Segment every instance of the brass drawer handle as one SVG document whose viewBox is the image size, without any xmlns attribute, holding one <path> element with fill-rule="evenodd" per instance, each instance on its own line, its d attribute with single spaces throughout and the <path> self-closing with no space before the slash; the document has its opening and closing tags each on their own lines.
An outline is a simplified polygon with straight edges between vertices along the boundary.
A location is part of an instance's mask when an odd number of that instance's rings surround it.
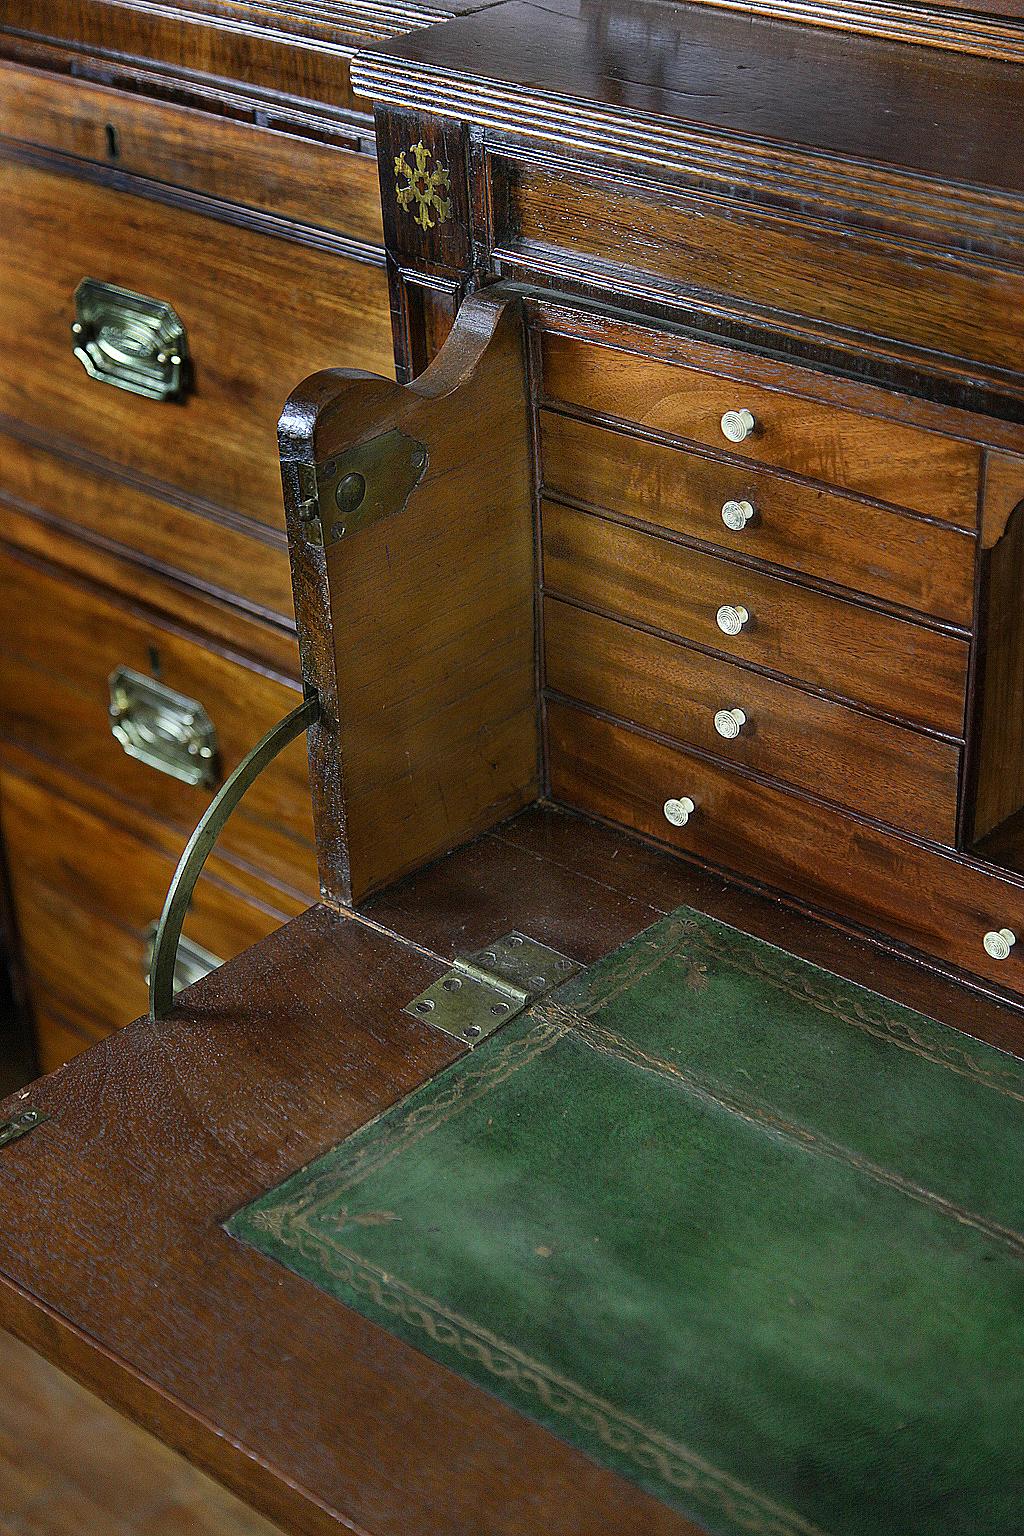
<svg viewBox="0 0 1024 1536">
<path fill-rule="evenodd" d="M 189 938 L 181 936 L 173 969 L 173 994 L 177 993 L 192 985 L 222 965 L 222 960 Z M 142 958 L 142 970 L 148 988 L 150 981 L 159 922 L 155 919 L 145 932 Z"/>
<path fill-rule="evenodd" d="M 75 292 L 75 320 L 72 327 L 74 353 L 92 378 L 155 400 L 176 400 L 185 393 L 188 381 L 188 352 L 185 328 L 170 304 L 90 278 L 83 278 Z"/>
<path fill-rule="evenodd" d="M 182 928 L 196 882 L 223 826 L 252 783 L 283 749 L 319 720 L 320 714 L 319 698 L 312 694 L 267 732 L 230 774 L 203 814 L 186 846 L 170 883 L 155 937 L 149 984 L 150 996 L 149 1017 L 154 1022 L 166 1016 L 173 1004 L 175 963 Z"/>
<path fill-rule="evenodd" d="M 109 677 L 109 714 L 111 731 L 127 755 L 187 784 L 212 788 L 217 778 L 217 737 L 213 723 L 200 703 L 171 689 L 161 682 L 125 667 L 119 667 Z"/>
</svg>

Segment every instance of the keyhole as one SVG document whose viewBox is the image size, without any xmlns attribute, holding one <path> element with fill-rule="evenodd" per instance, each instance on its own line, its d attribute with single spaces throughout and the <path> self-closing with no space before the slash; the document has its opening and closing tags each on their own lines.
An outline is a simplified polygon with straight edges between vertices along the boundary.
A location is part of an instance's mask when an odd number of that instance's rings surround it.
<svg viewBox="0 0 1024 1536">
<path fill-rule="evenodd" d="M 105 134 L 106 146 L 107 154 L 109 159 L 115 160 L 119 158 L 120 154 L 119 136 L 117 128 L 111 123 L 107 123 L 104 130 Z"/>
</svg>

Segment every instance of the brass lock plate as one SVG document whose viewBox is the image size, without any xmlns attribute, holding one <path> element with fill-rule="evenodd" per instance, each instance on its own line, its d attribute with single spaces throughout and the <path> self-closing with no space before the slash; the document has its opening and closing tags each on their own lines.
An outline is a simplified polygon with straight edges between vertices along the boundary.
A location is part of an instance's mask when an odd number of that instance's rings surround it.
<svg viewBox="0 0 1024 1536">
<path fill-rule="evenodd" d="M 581 968 L 579 964 L 554 949 L 515 930 L 482 949 L 455 960 L 453 968 L 414 999 L 402 1011 L 432 1025 L 473 1048 L 542 995 L 574 976 Z"/>
<path fill-rule="evenodd" d="M 177 400 L 185 392 L 188 380 L 188 349 L 185 328 L 170 304 L 97 280 L 84 277 L 74 294 L 75 318 L 72 328 L 74 354 L 92 378 L 145 397 L 160 400 Z"/>
<path fill-rule="evenodd" d="M 428 467 L 429 457 L 426 445 L 395 428 L 316 466 L 299 465 L 300 516 L 309 541 L 327 547 L 373 523 L 401 512 Z"/>
<path fill-rule="evenodd" d="M 211 787 L 216 783 L 218 746 L 215 727 L 200 702 L 176 692 L 157 680 L 126 667 L 119 667 L 109 677 L 109 715 L 111 732 L 128 755 L 179 781 L 196 786 Z"/>
</svg>

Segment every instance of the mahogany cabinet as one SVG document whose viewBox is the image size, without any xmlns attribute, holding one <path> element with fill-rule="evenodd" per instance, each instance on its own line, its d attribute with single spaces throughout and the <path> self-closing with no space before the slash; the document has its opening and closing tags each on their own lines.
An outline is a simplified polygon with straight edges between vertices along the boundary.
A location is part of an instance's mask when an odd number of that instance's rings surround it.
<svg viewBox="0 0 1024 1536">
<path fill-rule="evenodd" d="M 193 911 L 197 943 L 223 947 L 229 902 L 248 902 L 247 952 L 5 1106 L 39 1122 L 0 1153 L 8 1251 L 0 1261 L 0 1320 L 292 1530 L 532 1536 L 697 1532 L 701 1527 L 226 1233 L 224 1221 L 458 1059 L 469 1042 L 437 1029 L 412 1001 L 462 958 L 516 929 L 587 966 L 684 903 L 951 1027 L 950 1037 L 1024 1055 L 1024 613 L 1019 598 L 1024 498 L 1024 171 L 1012 152 L 1024 106 L 1024 31 L 1015 4 L 920 6 L 588 0 L 570 8 L 504 1 L 361 47 L 340 80 L 324 14 L 295 7 L 305 102 L 373 103 L 385 264 L 371 265 L 394 327 L 394 372 L 371 320 L 344 336 L 350 355 L 306 356 L 360 290 L 322 210 L 322 179 L 282 176 L 274 217 L 311 221 L 282 266 L 296 278 L 266 318 L 276 374 L 291 369 L 279 435 L 300 666 L 271 665 L 238 637 L 271 568 L 222 538 L 208 557 L 191 538 L 201 476 L 225 534 L 285 549 L 269 471 L 238 401 L 270 402 L 252 340 L 197 374 L 191 465 L 162 414 L 129 431 L 118 395 L 87 412 L 53 362 L 21 404 L 20 473 L 62 495 L 42 434 L 60 432 L 85 489 L 47 521 L 91 553 L 71 582 L 40 538 L 12 541 L 10 582 L 27 593 L 10 648 L 30 670 L 44 582 L 67 581 L 82 643 L 47 667 L 65 703 L 56 722 L 11 688 L 13 791 L 4 796 L 13 886 L 52 888 L 45 837 L 70 764 L 76 773 L 75 844 L 117 836 L 117 867 L 82 861 L 83 946 L 93 945 L 118 901 L 133 932 L 185 815 L 74 722 L 120 645 L 138 675 L 140 646 L 163 648 L 190 697 L 206 650 L 218 653 L 208 683 L 234 756 L 304 690 L 313 832 L 294 812 L 301 748 L 275 761 L 228 824 Z M 267 182 L 242 151 L 226 153 L 253 245 L 197 234 L 190 192 L 166 238 L 194 261 L 215 315 L 251 310 Z M 116 440 L 130 491 L 118 537 L 146 538 L 144 590 L 111 590 L 99 484 Z M 252 90 L 272 59 L 254 11 L 226 1 L 205 11 L 211 71 L 242 54 Z M 187 615 L 159 602 L 160 561 L 179 548 L 218 577 Z M 271 934 L 305 891 L 286 871 L 298 841 L 315 848 L 320 902 Z M 99 203 L 122 188 L 81 175 L 84 228 L 106 229 Z M 164 12 L 138 11 L 133 47 L 169 47 Z M 20 297 L 52 309 L 55 257 Z M 105 6 L 80 7 L 90 47 L 104 47 Z M 133 252 L 141 275 L 157 257 L 142 213 Z M 340 176 L 329 218 L 354 218 L 352 183 Z M 27 150 L 14 158 L 34 178 L 54 174 Z M 213 149 L 189 174 L 227 174 Z M 62 919 L 40 898 L 36 935 Z M 171 141 L 154 127 L 150 152 L 170 157 Z"/>
</svg>

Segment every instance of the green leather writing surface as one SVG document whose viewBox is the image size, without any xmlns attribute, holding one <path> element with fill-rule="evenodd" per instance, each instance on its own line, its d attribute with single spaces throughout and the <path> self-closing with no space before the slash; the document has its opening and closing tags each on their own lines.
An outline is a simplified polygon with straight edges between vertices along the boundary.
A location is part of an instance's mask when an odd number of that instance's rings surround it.
<svg viewBox="0 0 1024 1536">
<path fill-rule="evenodd" d="M 852 1536 L 1004 1536 L 1024 1530 L 1024 1064 L 700 915 L 682 909 L 540 1003 L 370 1125 L 231 1219 L 229 1230 L 717 1532 Z"/>
</svg>

